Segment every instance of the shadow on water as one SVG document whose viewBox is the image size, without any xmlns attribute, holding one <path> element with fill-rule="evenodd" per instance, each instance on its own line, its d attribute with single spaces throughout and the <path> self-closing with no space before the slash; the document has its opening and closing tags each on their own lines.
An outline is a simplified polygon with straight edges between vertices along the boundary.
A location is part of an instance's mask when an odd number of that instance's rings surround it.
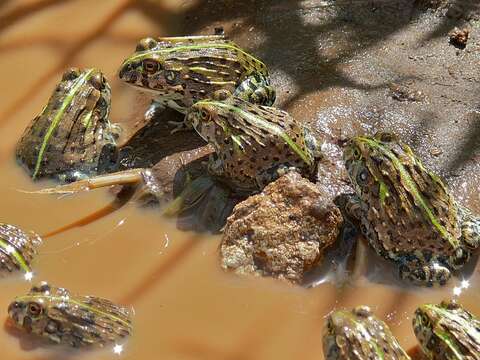
<svg viewBox="0 0 480 360">
<path fill-rule="evenodd" d="M 54 5 L 71 1 L 72 0 L 39 0 L 39 1 L 27 3 L 16 7 L 10 11 L 6 12 L 4 15 L 0 16 L 0 32 L 26 18 L 40 11 L 43 11 Z M 0 8 L 8 3 L 10 1 L 0 1 Z"/>
</svg>

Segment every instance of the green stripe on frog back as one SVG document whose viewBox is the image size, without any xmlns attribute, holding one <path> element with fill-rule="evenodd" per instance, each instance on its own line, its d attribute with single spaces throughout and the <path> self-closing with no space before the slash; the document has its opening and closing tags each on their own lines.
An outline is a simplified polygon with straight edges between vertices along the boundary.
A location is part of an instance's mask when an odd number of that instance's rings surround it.
<svg viewBox="0 0 480 360">
<path fill-rule="evenodd" d="M 312 159 L 289 137 L 281 127 L 277 125 L 264 120 L 260 117 L 239 108 L 222 102 L 216 101 L 207 100 L 198 102 L 199 104 L 203 103 L 208 104 L 212 104 L 219 107 L 229 110 L 231 110 L 236 113 L 240 116 L 248 120 L 256 126 L 265 130 L 272 134 L 276 135 L 283 139 L 296 154 L 307 164 L 311 166 L 312 164 Z"/>
<path fill-rule="evenodd" d="M 351 321 L 353 321 L 355 325 L 355 328 L 361 332 L 363 337 L 374 347 L 375 352 L 378 357 L 379 360 L 384 360 L 385 356 L 385 354 L 383 350 L 377 343 L 376 339 L 373 339 L 363 323 L 351 318 Z"/>
<path fill-rule="evenodd" d="M 84 84 L 91 76 L 95 69 L 90 69 L 82 74 L 75 80 L 74 84 L 66 96 L 65 99 L 55 115 L 44 137 L 37 159 L 34 171 L 32 176 L 34 180 L 35 179 L 40 169 L 41 163 L 43 159 L 45 151 L 52 135 L 59 124 L 66 110 L 72 102 L 76 95 L 79 90 Z"/>
<path fill-rule="evenodd" d="M 365 142 L 370 146 L 378 149 L 386 155 L 392 162 L 399 172 L 401 177 L 405 182 L 409 191 L 412 193 L 416 201 L 424 211 L 432 225 L 436 228 L 441 235 L 448 240 L 450 244 L 454 247 L 458 247 L 458 240 L 454 239 L 449 233 L 438 221 L 427 203 L 421 194 L 416 185 L 414 181 L 408 172 L 398 158 L 388 149 L 379 143 L 375 141 L 368 138 L 362 137 L 358 137 L 359 140 Z"/>
<path fill-rule="evenodd" d="M 236 46 L 229 44 L 204 44 L 200 45 L 190 45 L 180 46 L 158 50 L 151 50 L 145 51 L 133 56 L 127 60 L 124 64 L 135 61 L 142 60 L 146 58 L 150 58 L 152 54 L 157 54 L 177 52 L 195 50 L 199 50 L 209 48 L 215 48 L 231 50 L 235 52 L 239 52 L 246 57 L 260 64 L 266 69 L 266 65 L 260 60 L 256 58 L 252 55 L 244 51 L 240 48 Z"/>
<path fill-rule="evenodd" d="M 438 313 L 440 318 L 445 319 L 450 323 L 455 323 L 459 324 L 461 329 L 463 329 L 473 342 L 480 345 L 480 332 L 477 327 L 478 321 L 469 321 L 458 315 L 435 305 L 427 304 L 423 306 L 429 310 L 429 311 Z M 453 340 L 447 331 L 443 331 L 441 326 L 434 326 L 434 333 L 442 339 L 448 346 L 452 351 L 458 360 L 463 359 L 462 351 L 457 344 L 457 342 L 453 337 Z"/>
<path fill-rule="evenodd" d="M 63 297 L 59 296 L 39 295 L 27 295 L 21 296 L 16 298 L 16 300 L 23 301 L 28 300 L 26 301 L 35 300 L 44 300 L 46 299 L 50 301 L 60 302 L 67 302 L 76 305 L 81 308 L 85 309 L 96 314 L 104 316 L 116 321 L 127 327 L 131 327 L 131 324 L 117 316 L 111 314 L 97 309 L 93 307 L 83 303 L 75 300 L 67 296 Z"/>
<path fill-rule="evenodd" d="M 12 255 L 14 259 L 15 259 L 17 263 L 24 272 L 27 273 L 31 272 L 31 270 L 26 261 L 20 252 L 15 249 L 11 244 L 6 241 L 2 239 L 0 239 L 0 248 L 4 250 L 6 254 Z"/>
</svg>

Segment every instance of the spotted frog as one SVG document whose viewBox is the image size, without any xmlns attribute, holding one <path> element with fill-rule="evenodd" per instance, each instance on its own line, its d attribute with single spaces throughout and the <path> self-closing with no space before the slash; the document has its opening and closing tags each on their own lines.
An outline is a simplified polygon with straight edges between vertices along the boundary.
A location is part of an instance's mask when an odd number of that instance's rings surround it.
<svg viewBox="0 0 480 360">
<path fill-rule="evenodd" d="M 471 211 L 457 203 L 441 179 L 425 167 L 409 146 L 400 141 L 394 134 L 380 133 L 373 137 L 363 136 L 355 137 L 348 142 L 344 150 L 344 162 L 357 196 L 351 200 L 350 212 L 360 218 L 362 231 L 375 251 L 380 255 L 398 265 L 401 278 L 409 280 L 416 284 L 430 286 L 437 284 L 444 285 L 451 276 L 451 271 L 462 267 L 469 258 L 472 251 L 480 245 L 480 219 L 472 214 Z"/>
<path fill-rule="evenodd" d="M 110 87 L 106 79 L 100 71 L 94 68 L 81 70 L 73 68 L 65 72 L 62 79 L 56 87 L 47 104 L 42 111 L 31 123 L 26 129 L 16 148 L 16 156 L 19 162 L 27 168 L 33 179 L 48 178 L 57 178 L 62 181 L 68 182 L 109 171 L 116 161 L 116 138 L 119 130 L 109 122 L 108 117 L 110 109 Z"/>
<path fill-rule="evenodd" d="M 91 296 L 82 296 L 71 294 L 68 290 L 51 286 L 45 282 L 33 287 L 28 294 L 15 298 L 8 308 L 9 316 L 17 326 L 27 332 L 44 337 L 55 343 L 76 347 L 95 345 L 103 346 L 108 343 L 117 342 L 131 334 L 132 328 L 130 311 L 107 300 Z"/>
<path fill-rule="evenodd" d="M 379 360 L 394 360 L 396 359 L 409 360 L 410 358 L 400 345 L 386 324 L 375 316 L 369 307 L 365 306 L 359 306 L 350 311 L 335 311 L 327 317 L 323 340 L 323 346 L 324 356 L 326 360 L 362 360 L 366 359 Z"/>
<path fill-rule="evenodd" d="M 25 231 L 16 226 L 4 223 L 0 223 L 0 275 L 7 275 L 19 271 L 23 272 L 26 279 L 30 280 L 32 275 L 31 264 L 37 252 L 38 247 L 41 245 L 42 241 L 40 237 L 35 233 L 31 231 Z"/>
<path fill-rule="evenodd" d="M 444 360 L 480 360 L 480 320 L 457 303 L 452 301 L 447 301 L 438 305 L 434 304 L 426 304 L 418 308 L 413 319 L 413 325 L 414 331 L 423 351 L 429 359 Z"/>
<path fill-rule="evenodd" d="M 155 99 L 147 114 L 147 119 L 151 118 L 157 109 L 167 107 L 185 114 L 189 107 L 198 101 L 208 99 L 224 100 L 232 95 L 253 103 L 271 106 L 275 100 L 275 91 L 270 84 L 269 74 L 265 64 L 239 47 L 222 35 L 206 36 L 167 37 L 155 39 L 151 38 L 142 39 L 137 45 L 135 52 L 124 61 L 119 70 L 119 77 L 126 82 L 156 95 Z"/>
<path fill-rule="evenodd" d="M 215 154 L 210 157 L 209 166 L 210 173 L 223 179 L 235 190 L 248 192 L 260 190 L 268 183 L 278 178 L 280 174 L 290 168 L 294 168 L 307 177 L 314 176 L 316 165 L 316 159 L 319 155 L 318 147 L 314 138 L 308 129 L 302 126 L 287 113 L 276 108 L 252 104 L 239 98 L 232 98 L 226 101 L 206 100 L 198 101 L 189 110 L 186 116 L 186 123 L 194 128 L 201 137 L 215 147 Z"/>
</svg>

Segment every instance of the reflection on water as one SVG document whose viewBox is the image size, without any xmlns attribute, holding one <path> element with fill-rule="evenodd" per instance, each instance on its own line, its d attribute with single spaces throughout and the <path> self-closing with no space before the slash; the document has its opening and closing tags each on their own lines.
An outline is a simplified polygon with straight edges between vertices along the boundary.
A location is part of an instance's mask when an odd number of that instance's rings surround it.
<svg viewBox="0 0 480 360">
<path fill-rule="evenodd" d="M 33 184 L 13 161 L 13 147 L 25 127 L 42 107 L 61 72 L 68 66 L 95 66 L 105 71 L 113 86 L 113 121 L 134 123 L 144 111 L 149 101 L 118 81 L 116 71 L 122 59 L 132 52 L 137 40 L 148 35 L 178 35 L 185 11 L 188 22 L 205 26 L 205 21 L 188 12 L 201 1 L 176 2 L 93 0 L 62 1 L 6 1 L 0 8 L 0 30 L 4 36 L 0 39 L 2 83 L 2 101 L 0 105 L 0 192 L 1 196 L 0 221 L 12 223 L 45 235 L 45 241 L 34 265 L 34 281 L 47 280 L 78 293 L 100 296 L 135 308 L 134 335 L 127 343 L 116 345 L 104 351 L 71 352 L 40 342 L 25 334 L 4 329 L 0 333 L 2 360 L 97 359 L 197 359 L 222 360 L 231 359 L 256 360 L 322 359 L 321 333 L 325 316 L 334 309 L 350 308 L 361 303 L 368 305 L 387 322 L 406 349 L 415 345 L 411 322 L 414 309 L 422 302 L 439 302 L 444 298 L 456 297 L 468 309 L 480 315 L 480 298 L 474 258 L 468 268 L 444 289 L 403 288 L 393 276 L 379 276 L 385 268 L 382 262 L 368 254 L 369 268 L 353 283 L 344 282 L 337 287 L 326 281 L 309 290 L 265 279 L 238 278 L 221 272 L 218 263 L 219 237 L 178 230 L 175 221 L 161 217 L 157 208 L 143 209 L 127 200 L 120 204 L 105 190 L 61 199 L 18 192 L 17 189 L 39 189 L 52 183 Z M 6 317 L 6 309 L 12 298 L 27 291 L 31 283 L 14 278 L 1 280 L 0 315 Z M 315 118 L 317 102 L 298 103 L 292 108 L 296 114 Z M 278 2 L 280 10 L 289 8 L 294 2 Z M 251 36 L 237 33 L 245 43 Z M 299 64 L 287 68 L 295 75 Z M 337 113 L 331 121 L 343 124 Z M 325 65 L 325 71 L 335 70 L 333 65 Z M 313 97 L 314 88 L 304 89 Z M 332 75 L 330 80 L 339 81 L 340 77 Z M 60 30 L 58 19 L 63 19 Z"/>
</svg>

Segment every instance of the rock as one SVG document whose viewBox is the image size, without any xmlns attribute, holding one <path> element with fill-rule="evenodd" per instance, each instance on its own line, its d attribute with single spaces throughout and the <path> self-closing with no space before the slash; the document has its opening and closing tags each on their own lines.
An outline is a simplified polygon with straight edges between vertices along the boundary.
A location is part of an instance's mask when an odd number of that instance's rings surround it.
<svg viewBox="0 0 480 360">
<path fill-rule="evenodd" d="M 303 178 L 297 172 L 289 172 L 276 181 L 268 185 L 260 194 L 252 196 L 235 206 L 232 215 L 228 218 L 220 248 L 221 260 L 221 267 L 225 270 L 233 271 L 238 274 L 250 274 L 258 276 L 270 276 L 294 283 L 301 283 L 305 273 L 319 263 L 323 257 L 324 250 L 335 242 L 339 233 L 343 220 L 340 210 L 332 203 L 330 195 L 326 201 L 324 194 L 311 182 Z"/>
<path fill-rule="evenodd" d="M 460 29 L 456 28 L 449 33 L 450 44 L 460 49 L 465 49 L 469 36 L 469 30 L 467 29 Z"/>
</svg>

